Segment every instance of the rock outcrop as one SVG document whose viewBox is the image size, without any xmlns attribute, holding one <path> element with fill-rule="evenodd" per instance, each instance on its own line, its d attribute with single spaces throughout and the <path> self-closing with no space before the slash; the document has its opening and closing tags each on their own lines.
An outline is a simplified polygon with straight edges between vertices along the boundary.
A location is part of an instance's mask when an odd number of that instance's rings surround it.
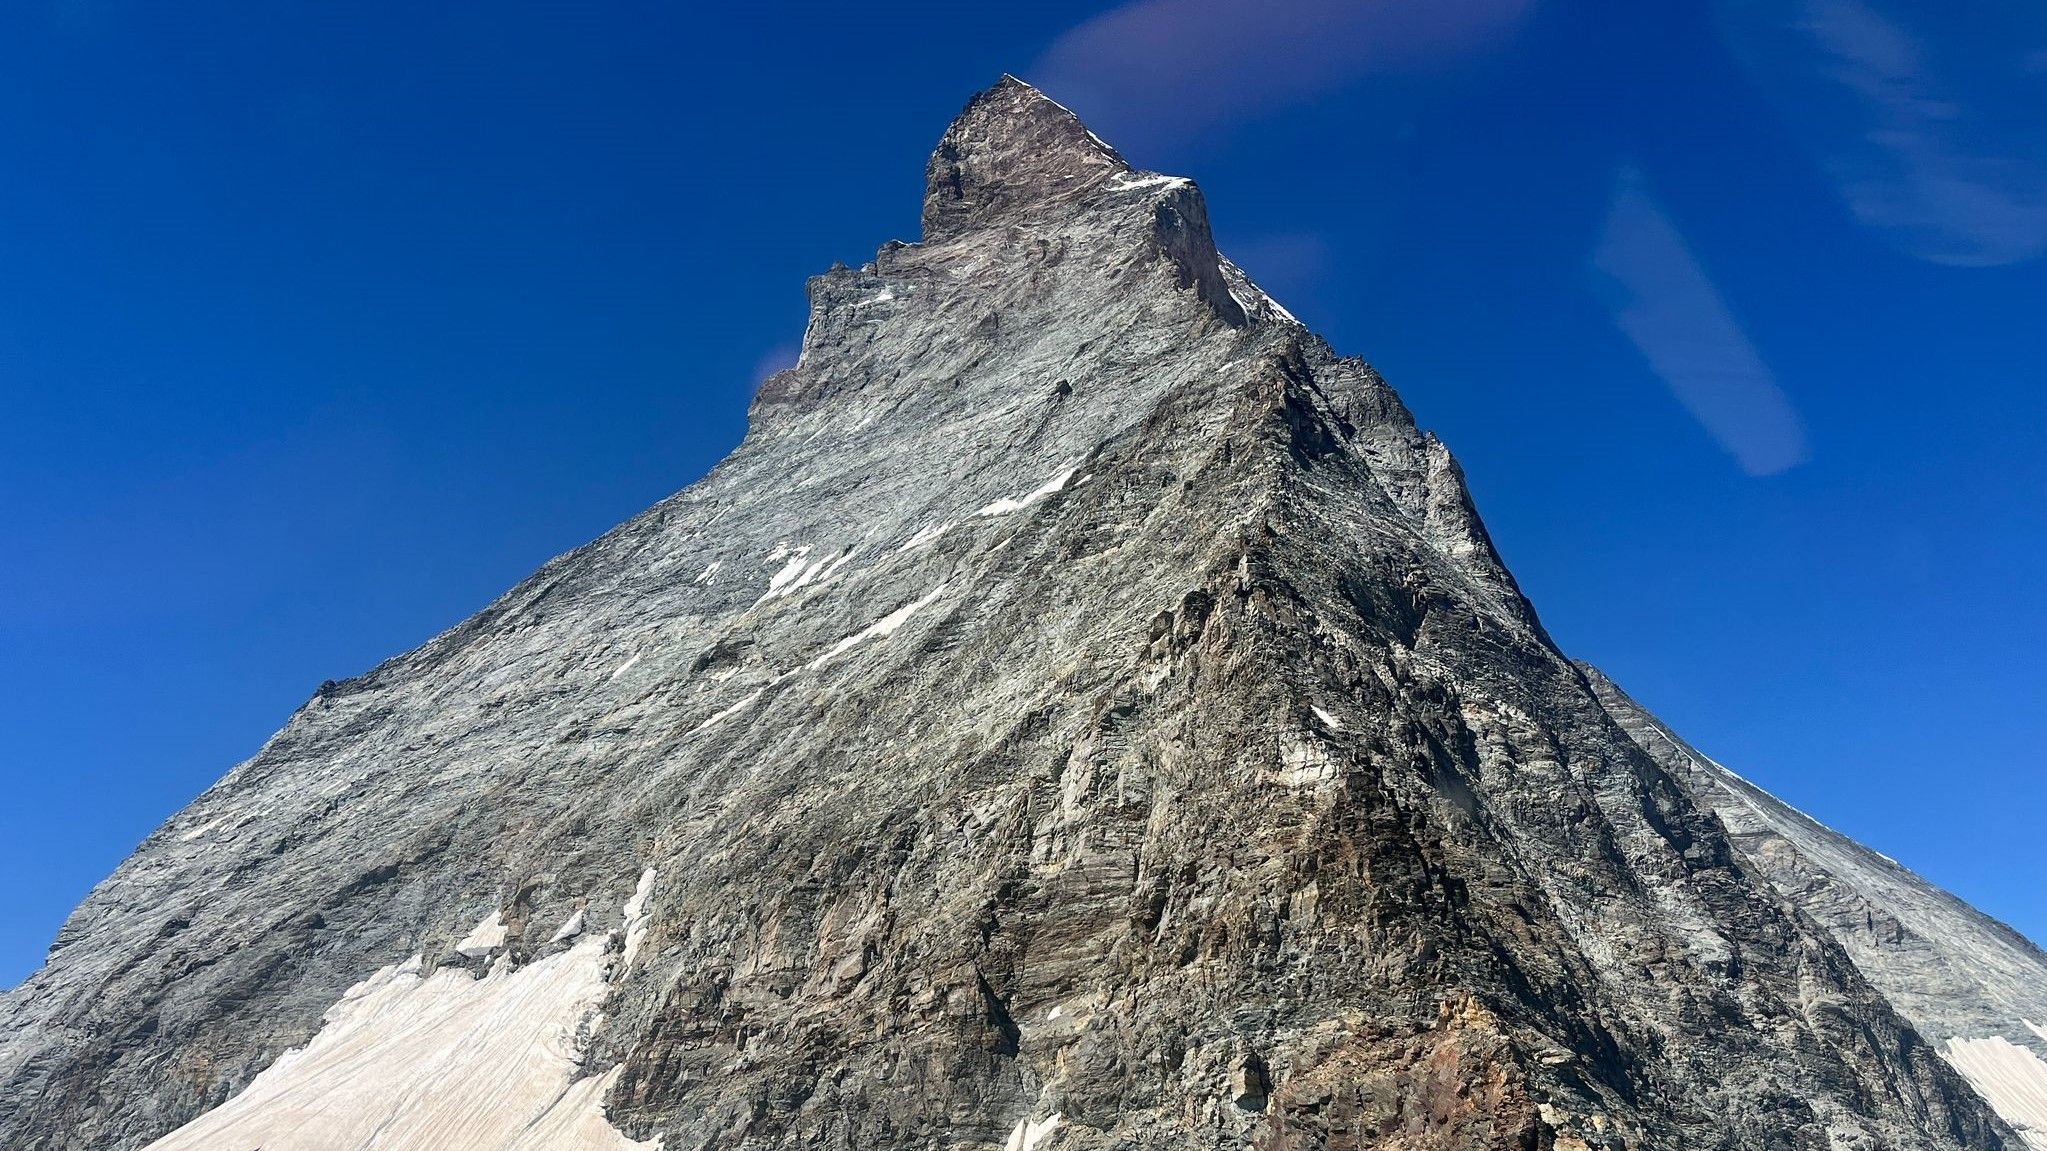
<svg viewBox="0 0 2047 1151">
<path fill-rule="evenodd" d="M 704 480 L 542 570 L 457 629 L 310 700 L 269 743 L 151 837 L 69 920 L 42 971 L 0 1000 L 0 1146 L 28 1149 L 708 1147 L 1615 1149 L 1989 1149 L 2016 1140 L 1913 1022 L 1999 1020 L 2019 999 L 1929 1010 L 1908 998 L 1735 817 L 1689 751 L 1653 747 L 1656 725 L 1557 651 L 1486 536 L 1454 461 L 1365 362 L 1336 355 L 1215 250 L 1201 193 L 1189 180 L 1139 171 L 1030 86 L 1007 79 L 969 104 L 930 162 L 922 239 L 814 279 L 801 361 L 760 388 L 746 441 Z"/>
<path fill-rule="evenodd" d="M 1593 667 L 1582 668 L 1608 711 L 1648 754 L 1684 781 L 1698 800 L 1716 813 L 1736 847 L 1786 899 L 1827 928 L 1873 985 L 2011 1121 L 2035 1151 L 2047 1151 L 2047 1034 L 2047 980 L 2047 953 L 2016 932 L 1928 883 L 1891 859 L 1827 828 L 1695 750 Z"/>
</svg>

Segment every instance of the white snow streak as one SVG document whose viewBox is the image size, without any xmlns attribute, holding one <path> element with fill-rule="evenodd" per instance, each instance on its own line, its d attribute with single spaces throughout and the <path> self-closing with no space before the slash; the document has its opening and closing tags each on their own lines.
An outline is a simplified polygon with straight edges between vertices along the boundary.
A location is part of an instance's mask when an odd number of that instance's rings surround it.
<svg viewBox="0 0 2047 1151">
<path fill-rule="evenodd" d="M 989 516 L 1005 514 L 1023 509 L 1038 501 L 1063 490 L 1078 467 L 1068 467 L 1035 490 L 1020 497 L 998 499 L 975 512 L 977 516 Z"/>
<path fill-rule="evenodd" d="M 732 705 L 712 715 L 692 730 L 692 734 L 705 730 L 719 723 L 749 706 L 759 698 L 763 689 L 757 689 Z"/>
<path fill-rule="evenodd" d="M 1157 174 L 1146 176 L 1138 176 L 1134 175 L 1118 176 L 1108 187 L 1113 191 L 1129 191 L 1153 187 L 1176 188 L 1187 185 L 1191 182 L 1185 177 Z"/>
<path fill-rule="evenodd" d="M 200 838 L 219 824 L 221 820 L 215 819 L 183 833 L 178 838 L 180 842 L 192 842 Z"/>
<path fill-rule="evenodd" d="M 898 552 L 911 550 L 928 545 L 940 538 L 947 532 L 957 525 L 957 521 L 947 521 L 941 524 L 922 529 L 897 548 Z"/>
<path fill-rule="evenodd" d="M 1283 320 L 1290 323 L 1299 324 L 1300 322 L 1292 313 L 1269 294 L 1254 288 L 1259 294 L 1267 305 Z"/>
<path fill-rule="evenodd" d="M 1245 287 L 1265 308 L 1282 320 L 1298 325 L 1298 319 L 1272 296 L 1254 283 L 1241 267 L 1225 258 L 1224 263 L 1226 270 L 1242 280 Z M 1249 314 L 1252 310 L 1251 306 L 1232 286 L 1230 290 L 1231 297 Z"/>
<path fill-rule="evenodd" d="M 712 561 L 693 582 L 700 585 L 710 582 L 721 565 L 722 561 Z"/>
<path fill-rule="evenodd" d="M 834 557 L 810 561 L 807 557 L 812 549 L 808 545 L 794 550 L 784 567 L 771 576 L 768 590 L 755 604 L 764 603 L 772 599 L 792 595 L 798 590 L 813 583 L 827 582 L 857 552 L 857 547 L 848 548 Z"/>
<path fill-rule="evenodd" d="M 1941 1054 L 1963 1074 L 1970 1084 L 2017 1133 L 2032 1151 L 2047 1151 L 2047 1064 L 2029 1049 L 2013 1044 L 1999 1035 L 1981 1039 L 1951 1038 L 1941 1049 Z M 2037 1034 L 2041 1029 L 2028 1024 Z"/>
<path fill-rule="evenodd" d="M 307 1046 L 284 1053 L 235 1097 L 150 1145 L 147 1151 L 360 1151 L 658 1151 L 660 1141 L 634 1142 L 609 1125 L 602 1102 L 618 1071 L 578 1079 L 587 1037 L 601 1017 L 610 936 L 598 935 L 515 971 L 501 958 L 482 979 L 449 967 L 422 978 L 419 958 L 380 970 L 345 993 Z"/>
<path fill-rule="evenodd" d="M 856 546 L 848 548 L 837 557 L 828 563 L 816 577 L 817 582 L 821 584 L 828 582 L 833 578 L 841 567 L 849 561 L 858 550 Z"/>
<path fill-rule="evenodd" d="M 649 867 L 643 871 L 637 884 L 635 894 L 623 905 L 622 912 L 625 923 L 625 941 L 622 960 L 622 971 L 630 971 L 643 941 L 648 925 L 648 917 L 646 909 L 657 875 L 656 869 Z"/>
<path fill-rule="evenodd" d="M 861 631 L 838 641 L 833 647 L 806 665 L 808 670 L 815 670 L 831 660 L 869 639 L 882 638 L 891 634 L 920 610 L 934 601 L 947 590 L 947 584 L 941 583 L 927 595 L 895 610 Z"/>
<path fill-rule="evenodd" d="M 770 577 L 768 591 L 761 599 L 772 598 L 786 586 L 801 576 L 807 566 L 807 557 L 810 549 L 807 545 L 796 549 L 793 553 L 786 552 L 780 547 L 768 557 L 771 562 L 785 554 L 790 556 L 786 564 Z"/>
<path fill-rule="evenodd" d="M 615 680 L 638 663 L 644 653 L 637 652 L 611 673 L 609 680 Z"/>
<path fill-rule="evenodd" d="M 1317 718 L 1334 731 L 1344 731 L 1344 725 L 1330 713 L 1319 706 L 1311 705 L 1311 710 Z"/>
</svg>

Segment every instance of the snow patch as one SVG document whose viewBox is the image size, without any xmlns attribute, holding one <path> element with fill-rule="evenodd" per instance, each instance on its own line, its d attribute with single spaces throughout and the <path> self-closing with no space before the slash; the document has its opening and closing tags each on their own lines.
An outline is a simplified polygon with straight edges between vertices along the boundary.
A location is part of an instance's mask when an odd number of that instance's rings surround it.
<svg viewBox="0 0 2047 1151">
<path fill-rule="evenodd" d="M 896 549 L 898 553 L 926 546 L 940 538 L 957 525 L 957 521 L 947 521 L 941 524 L 921 529 Z"/>
<path fill-rule="evenodd" d="M 221 819 L 213 819 L 178 836 L 179 842 L 190 843 L 202 837 L 219 825 Z"/>
<path fill-rule="evenodd" d="M 1334 716 L 1320 706 L 1311 705 L 1311 711 L 1322 723 L 1334 731 L 1345 731 L 1344 725 Z"/>
<path fill-rule="evenodd" d="M 1300 321 L 1288 310 L 1269 295 L 1247 281 L 1247 285 L 1262 307 L 1278 318 L 1286 322 L 1299 325 Z M 1258 310 L 1232 287 L 1228 289 L 1232 299 L 1246 315 L 1256 315 Z"/>
<path fill-rule="evenodd" d="M 462 955 L 474 958 L 486 956 L 503 946 L 508 933 L 500 911 L 494 911 L 490 916 L 475 926 L 470 933 L 455 945 L 455 950 Z"/>
<path fill-rule="evenodd" d="M 621 971 L 630 971 L 646 933 L 650 918 L 647 908 L 657 875 L 656 869 L 649 867 L 641 873 L 634 895 L 623 904 L 622 913 L 625 923 L 625 941 Z"/>
<path fill-rule="evenodd" d="M 1952 1038 L 1939 1050 L 2001 1118 L 2011 1126 L 2032 1151 L 2047 1151 L 2047 1065 L 2032 1050 L 2011 1043 L 2000 1035 L 1981 1039 Z M 2041 1030 L 2028 1024 L 2037 1033 Z"/>
<path fill-rule="evenodd" d="M 919 611 L 934 601 L 947 590 L 947 584 L 942 582 L 924 597 L 900 607 L 861 631 L 840 640 L 829 649 L 806 665 L 807 670 L 816 670 L 826 663 L 867 640 L 887 637 Z"/>
<path fill-rule="evenodd" d="M 559 927 L 548 940 L 549 944 L 557 943 L 581 934 L 584 930 L 586 914 L 584 909 L 579 908 L 572 916 Z"/>
<path fill-rule="evenodd" d="M 692 583 L 700 585 L 709 583 L 713 578 L 721 565 L 722 561 L 712 561 Z"/>
<path fill-rule="evenodd" d="M 721 722 L 756 702 L 765 689 L 757 689 L 728 707 L 713 714 L 693 729 L 691 734 L 703 731 Z"/>
<path fill-rule="evenodd" d="M 2044 1041 L 2047 1041 L 2047 1029 L 2029 1020 L 2022 1020 L 2023 1025 L 2029 1030 Z"/>
<path fill-rule="evenodd" d="M 1112 191 L 1130 191 L 1153 187 L 1176 188 L 1188 185 L 1192 182 L 1185 177 L 1157 174 L 1141 176 L 1133 174 L 1118 177 L 1108 185 Z"/>
<path fill-rule="evenodd" d="M 238 1094 L 150 1145 L 147 1151 L 219 1151 L 259 1147 L 267 1151 L 631 1151 L 658 1151 L 661 1141 L 635 1142 L 610 1125 L 602 1104 L 619 1071 L 579 1078 L 587 1043 L 608 990 L 605 936 L 596 936 L 515 971 L 502 959 L 481 979 L 455 967 L 422 976 L 420 957 L 383 968 L 342 995 L 310 1042 L 279 1057 Z"/>
<path fill-rule="evenodd" d="M 984 517 L 1005 514 L 1021 510 L 1064 489 L 1078 467 L 1069 466 L 1037 489 L 1020 497 L 999 499 L 978 510 L 975 514 Z"/>
<path fill-rule="evenodd" d="M 1254 295 L 1258 304 L 1280 319 L 1298 326 L 1300 321 L 1273 297 L 1255 284 L 1239 265 L 1225 258 L 1222 265 L 1232 278 L 1241 280 L 1245 288 Z M 1232 298 L 1248 314 L 1252 312 L 1252 307 L 1232 286 L 1229 290 Z"/>
<path fill-rule="evenodd" d="M 788 559 L 784 566 L 770 577 L 767 593 L 761 599 L 769 599 L 781 592 L 784 587 L 799 578 L 807 567 L 807 557 L 811 549 L 807 545 L 796 549 L 792 552 L 785 550 L 785 544 L 769 554 L 768 561 L 772 562 L 786 555 Z"/>
<path fill-rule="evenodd" d="M 857 552 L 857 547 L 851 547 L 830 558 L 808 559 L 811 547 L 807 545 L 790 552 L 788 562 L 771 577 L 768 589 L 755 605 L 777 598 L 789 596 L 809 584 L 827 582 Z"/>
<path fill-rule="evenodd" d="M 828 563 L 816 577 L 816 582 L 821 584 L 829 582 L 837 573 L 853 556 L 858 550 L 857 545 L 848 548 Z"/>
<path fill-rule="evenodd" d="M 1041 1121 L 1021 1120 L 1006 1141 L 1004 1151 L 1034 1151 L 1063 1121 L 1063 1113 L 1055 1112 Z"/>
<path fill-rule="evenodd" d="M 644 653 L 636 652 L 609 675 L 609 680 L 615 680 L 638 663 Z"/>
<path fill-rule="evenodd" d="M 1257 296 L 1264 306 L 1281 319 L 1289 323 L 1299 325 L 1300 321 L 1286 308 L 1273 297 L 1255 285 L 1250 283 L 1247 278 L 1246 283 Z"/>
<path fill-rule="evenodd" d="M 830 561 L 820 559 L 807 565 L 793 582 L 789 583 L 787 587 L 780 590 L 779 594 L 784 596 L 789 595 L 817 579 Z"/>
</svg>

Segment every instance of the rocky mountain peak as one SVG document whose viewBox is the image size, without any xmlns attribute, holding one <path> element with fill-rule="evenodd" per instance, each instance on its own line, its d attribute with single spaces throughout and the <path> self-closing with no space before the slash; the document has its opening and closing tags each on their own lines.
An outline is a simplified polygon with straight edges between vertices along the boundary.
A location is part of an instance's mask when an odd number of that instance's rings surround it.
<svg viewBox="0 0 2047 1151">
<path fill-rule="evenodd" d="M 927 164 L 922 243 L 889 242 L 859 268 L 837 264 L 808 283 L 810 311 L 798 364 L 762 382 L 751 415 L 754 428 L 787 427 L 787 415 L 891 398 L 927 409 L 934 404 L 998 409 L 1020 383 L 1014 370 L 943 334 L 966 324 L 983 338 L 1033 330 L 1061 345 L 1068 372 L 1112 352 L 1138 301 L 1152 299 L 1137 283 L 1150 280 L 1170 289 L 1157 302 L 1195 305 L 1171 321 L 1187 333 L 1243 330 L 1257 320 L 1292 319 L 1219 253 L 1201 190 L 1189 178 L 1139 170 L 1070 111 L 1024 81 L 1006 76 L 974 97 L 948 128 Z M 948 359 L 939 394 L 909 361 L 928 354 Z M 1038 290 L 1014 295 L 962 289 L 996 278 L 1036 285 Z"/>
<path fill-rule="evenodd" d="M 969 104 L 933 157 L 925 239 L 816 276 L 800 362 L 762 385 L 747 439 L 704 479 L 539 571 L 467 622 L 304 705 L 274 739 L 156 833 L 76 911 L 44 968 L 0 1000 L 0 1146 L 12 1151 L 767 1151 L 829 1148 L 1102 1151 L 1112 1148 L 1712 1151 L 2015 1151 L 2047 1125 L 2046 959 L 1966 907 L 1739 782 L 1556 650 L 1491 545 L 1456 462 L 1365 362 L 1338 356 L 1216 250 L 1191 181 L 1137 170 L 1036 89 L 1008 77 Z"/>
<path fill-rule="evenodd" d="M 929 160 L 922 218 L 925 240 L 939 241 L 1015 216 L 1033 215 L 1049 205 L 1073 202 L 1110 177 L 1132 170 L 1123 156 L 1089 131 L 1076 115 L 1029 84 L 1006 74 L 998 83 L 976 95 L 948 129 Z"/>
</svg>

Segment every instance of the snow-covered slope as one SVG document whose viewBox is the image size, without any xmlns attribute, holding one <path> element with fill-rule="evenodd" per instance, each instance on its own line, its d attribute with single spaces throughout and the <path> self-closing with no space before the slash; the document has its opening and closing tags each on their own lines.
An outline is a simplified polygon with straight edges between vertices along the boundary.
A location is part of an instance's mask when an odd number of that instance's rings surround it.
<svg viewBox="0 0 2047 1151">
<path fill-rule="evenodd" d="M 2047 1064 L 2033 1050 L 2012 1044 L 2000 1035 L 1981 1039 L 1954 1038 L 1942 1046 L 1942 1054 L 1961 1071 L 1975 1089 L 1984 1096 L 2034 1151 L 2047 1151 Z"/>
<path fill-rule="evenodd" d="M 232 1099 L 156 1141 L 146 1151 L 333 1151 L 353 1147 L 382 1151 L 658 1151 L 661 1142 L 629 1140 L 610 1125 L 601 1106 L 619 1071 L 583 1074 L 584 1052 L 614 979 L 628 971 L 645 930 L 645 907 L 655 877 L 649 870 L 626 908 L 624 932 L 584 936 L 579 927 L 580 910 L 555 933 L 567 947 L 516 969 L 501 954 L 480 979 L 458 966 L 425 972 L 420 957 L 382 969 L 347 992 L 306 1047 L 283 1054 Z M 502 947 L 506 932 L 495 912 L 456 949 L 475 958 L 489 958 Z"/>
</svg>

